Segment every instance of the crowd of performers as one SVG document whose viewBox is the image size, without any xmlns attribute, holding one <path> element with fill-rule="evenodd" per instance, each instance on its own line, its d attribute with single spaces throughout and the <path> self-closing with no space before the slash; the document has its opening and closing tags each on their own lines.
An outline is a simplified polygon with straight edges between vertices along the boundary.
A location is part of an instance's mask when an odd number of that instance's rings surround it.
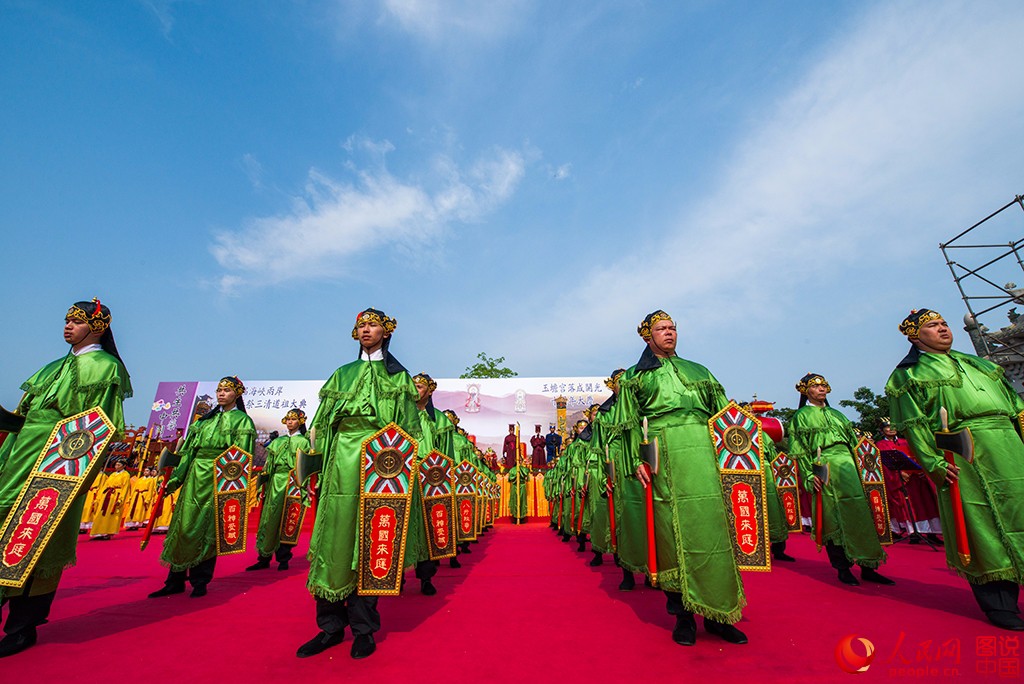
<svg viewBox="0 0 1024 684">
<path fill-rule="evenodd" d="M 590 540 L 596 566 L 610 553 L 623 571 L 621 590 L 633 589 L 637 572 L 666 594 L 675 643 L 695 644 L 699 614 L 707 632 L 733 644 L 748 642 L 737 626 L 746 603 L 708 421 L 729 404 L 724 389 L 706 367 L 676 356 L 677 330 L 669 314 L 655 310 L 637 328 L 646 345 L 637 364 L 608 378 L 614 395 L 575 426 L 572 439 L 562 446 L 537 433 L 531 440 L 534 461 L 560 453 L 544 482 L 553 526 L 566 542 L 574 533 L 581 551 Z M 61 516 L 32 547 L 46 517 L 26 510 L 23 493 L 36 478 L 39 462 L 67 470 L 89 450 L 80 448 L 81 432 L 73 432 L 54 459 L 45 450 L 64 420 L 101 408 L 116 434 L 124 431 L 122 403 L 132 392 L 129 376 L 114 344 L 110 310 L 96 300 L 76 303 L 66 313 L 64 335 L 70 353 L 42 368 L 21 386 L 26 393 L 14 413 L 0 413 L 0 521 L 30 542 L 9 541 L 3 550 L 5 566 L 17 567 L 30 547 L 38 552 L 22 579 L 14 582 L 0 567 L 0 598 L 7 609 L 0 658 L 32 647 L 49 613 L 63 570 L 74 564 L 77 536 L 84 523 L 97 539 L 147 520 L 166 529 L 160 561 L 169 568 L 166 580 L 150 597 L 204 596 L 223 550 L 226 523 L 215 514 L 214 474 L 232 447 L 252 454 L 257 431 L 245 410 L 243 382 L 233 375 L 222 378 L 216 392 L 217 405 L 191 426 L 158 490 L 154 471 L 133 481 L 118 463 L 110 474 L 72 490 Z M 296 540 L 283 532 L 290 497 L 316 506 L 306 584 L 314 600 L 317 633 L 297 650 L 298 657 L 314 656 L 342 642 L 350 627 L 353 659 L 372 655 L 380 622 L 376 592 L 364 584 L 361 533 L 370 509 L 361 506 L 366 445 L 394 425 L 417 442 L 420 457 L 437 452 L 476 472 L 474 538 L 494 521 L 499 488 L 493 471 L 452 412 L 436 411 L 430 398 L 437 384 L 425 373 L 412 377 L 388 350 L 397 321 L 372 307 L 359 313 L 351 333 L 359 347 L 357 359 L 338 368 L 320 390 L 320 406 L 308 427 L 304 412 L 292 409 L 281 419 L 288 432 L 271 441 L 258 488 L 263 494 L 253 571 L 288 568 Z M 882 436 L 916 460 L 937 495 L 938 513 L 925 512 L 928 534 L 945 530 L 946 564 L 969 583 L 984 614 L 998 628 L 1023 630 L 1017 603 L 1024 572 L 1024 447 L 1021 436 L 1024 405 L 993 362 L 951 350 L 952 334 L 941 315 L 926 309 L 912 312 L 899 327 L 912 346 L 886 383 L 892 419 Z M 848 419 L 827 405 L 828 381 L 816 373 L 799 381 L 800 407 L 789 423 L 789 455 L 798 463 L 804 489 L 813 497 L 811 531 L 844 584 L 895 583 L 877 571 L 886 559 L 855 462 L 857 436 Z M 413 486 L 402 543 L 404 568 L 413 567 L 423 595 L 433 595 L 438 556 L 432 549 L 419 486 Z M 792 561 L 785 548 L 787 531 L 770 468 L 765 468 L 771 553 L 775 560 Z M 519 523 L 527 517 L 522 490 L 530 479 L 530 464 L 518 461 L 518 444 L 508 474 L 510 516 Z M 28 504 L 43 508 L 53 497 L 37 494 Z M 764 439 L 763 452 L 770 461 L 775 445 Z M 655 449 L 659 468 L 641 458 Z M 299 473 L 316 461 L 315 479 Z M 459 537 L 458 552 L 470 553 L 469 542 Z M 452 543 L 451 567 L 460 567 Z"/>
<path fill-rule="evenodd" d="M 396 424 L 416 441 L 420 455 L 439 450 L 475 473 L 472 530 L 453 544 L 447 560 L 452 568 L 461 568 L 458 555 L 471 553 L 470 545 L 494 525 L 499 493 L 497 477 L 452 411 L 436 411 L 430 398 L 437 384 L 425 373 L 412 377 L 387 349 L 397 321 L 372 307 L 359 313 L 351 335 L 359 344 L 358 359 L 337 369 L 320 392 L 320 406 L 311 424 L 316 434 L 315 448 L 304 411 L 292 409 L 281 419 L 287 432 L 267 443 L 267 458 L 254 488 L 262 496 L 254 562 L 246 571 L 266 570 L 275 559 L 279 570 L 287 570 L 297 540 L 282 533 L 287 500 L 297 493 L 302 505 L 318 507 L 310 541 L 307 586 L 314 599 L 317 634 L 297 649 L 298 657 L 312 656 L 344 641 L 346 626 L 353 633 L 352 658 L 366 658 L 376 650 L 373 634 L 381 628 L 376 595 L 364 595 L 357 586 L 356 539 L 360 526 L 359 489 L 362 443 L 387 425 Z M 63 571 L 75 563 L 77 534 L 88 531 L 96 539 L 107 539 L 122 527 L 140 527 L 148 522 L 151 530 L 166 531 L 160 561 L 169 570 L 163 586 L 148 595 L 156 599 L 182 594 L 190 584 L 190 598 L 203 598 L 213 577 L 225 530 L 217 528 L 213 489 L 215 461 L 233 447 L 252 454 L 257 430 L 245 410 L 243 382 L 229 375 L 218 382 L 215 407 L 192 424 L 162 482 L 154 467 L 132 480 L 120 459 L 113 463 L 113 471 L 81 484 L 56 524 L 41 538 L 26 580 L 15 582 L 0 572 L 0 599 L 7 610 L 0 657 L 10 656 L 36 644 L 38 626 L 46 622 Z M 122 402 L 133 394 L 129 375 L 114 343 L 109 308 L 95 300 L 75 303 L 66 313 L 64 335 L 70 353 L 44 367 L 21 386 L 25 394 L 14 413 L 0 413 L 0 520 L 21 535 L 37 533 L 40 516 L 23 512 L 22 494 L 33 480 L 40 455 L 62 421 L 100 408 L 117 435 L 124 432 Z M 440 560 L 431 558 L 418 487 L 414 486 L 403 547 L 405 568 L 413 567 L 423 595 L 437 594 L 433 581 Z M 323 459 L 319 473 L 300 484 L 294 481 L 298 457 L 316 452 Z M 18 553 L 27 552 L 32 543 L 7 545 Z"/>
<path fill-rule="evenodd" d="M 748 641 L 737 627 L 746 600 L 731 541 L 733 536 L 707 422 L 729 404 L 724 389 L 707 368 L 676 356 L 677 330 L 669 314 L 655 310 L 637 328 L 646 345 L 634 367 L 616 370 L 606 382 L 614 394 L 576 423 L 564 451 L 544 480 L 552 527 L 565 543 L 575 537 L 581 552 L 589 540 L 594 556 L 590 565 L 600 565 L 610 553 L 624 574 L 619 589 L 632 590 L 637 572 L 666 593 L 668 612 L 676 617 L 672 637 L 678 644 L 693 645 L 697 635 L 695 615 L 702 615 L 705 631 L 737 645 Z M 1024 579 L 1024 405 L 995 363 L 951 349 L 953 336 L 944 319 L 933 310 L 914 310 L 898 327 L 912 345 L 885 385 L 892 419 L 883 422 L 875 446 L 887 453 L 902 453 L 919 468 L 919 474 L 887 469 L 889 503 L 895 511 L 906 511 L 905 523 L 895 522 L 894 535 L 913 534 L 913 541 L 945 542 L 947 566 L 968 582 L 982 611 L 993 625 L 1008 630 L 1024 630 L 1018 607 L 1019 586 Z M 896 583 L 877 570 L 888 560 L 858 467 L 857 449 L 862 440 L 849 419 L 828 405 L 829 383 L 821 374 L 808 373 L 796 384 L 801 404 L 788 423 L 788 456 L 797 463 L 808 517 L 803 520 L 844 585 Z M 788 527 L 771 467 L 765 467 L 766 501 L 771 556 L 777 561 L 794 562 L 786 552 Z M 642 453 L 656 445 L 660 467 L 654 476 Z M 774 460 L 777 446 L 762 432 L 764 461 Z M 860 566 L 860 579 L 851 571 Z"/>
</svg>

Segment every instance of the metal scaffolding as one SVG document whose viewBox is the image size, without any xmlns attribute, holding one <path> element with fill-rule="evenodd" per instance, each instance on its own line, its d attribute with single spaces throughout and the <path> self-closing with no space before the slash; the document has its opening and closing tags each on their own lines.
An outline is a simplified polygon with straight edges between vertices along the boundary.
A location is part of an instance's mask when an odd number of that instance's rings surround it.
<svg viewBox="0 0 1024 684">
<path fill-rule="evenodd" d="M 1024 261 L 1020 252 L 1024 247 L 1024 237 L 1013 238 L 1006 242 L 995 242 L 990 236 L 1024 235 L 1024 197 L 1019 195 L 1005 205 L 939 246 L 968 312 L 964 317 L 965 329 L 969 334 L 978 354 L 1003 366 L 1018 388 L 1024 387 L 1024 317 L 1015 310 L 1018 305 L 1024 306 L 1024 287 L 1018 287 L 1012 279 L 1024 275 Z M 983 323 L 982 317 L 1005 308 L 1009 324 L 994 331 Z M 1022 212 L 1006 211 L 1016 205 Z M 954 260 L 953 255 L 961 257 L 962 261 Z M 968 242 L 976 238 L 979 242 Z"/>
</svg>

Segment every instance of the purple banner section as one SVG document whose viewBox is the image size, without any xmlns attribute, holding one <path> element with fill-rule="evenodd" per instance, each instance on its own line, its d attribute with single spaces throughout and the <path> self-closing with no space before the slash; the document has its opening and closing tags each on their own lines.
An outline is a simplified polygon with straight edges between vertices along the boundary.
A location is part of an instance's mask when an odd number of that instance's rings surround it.
<svg viewBox="0 0 1024 684">
<path fill-rule="evenodd" d="M 161 382 L 158 386 L 152 407 L 148 427 L 155 430 L 153 439 L 173 440 L 177 435 L 184 433 L 191 421 L 198 382 Z"/>
</svg>

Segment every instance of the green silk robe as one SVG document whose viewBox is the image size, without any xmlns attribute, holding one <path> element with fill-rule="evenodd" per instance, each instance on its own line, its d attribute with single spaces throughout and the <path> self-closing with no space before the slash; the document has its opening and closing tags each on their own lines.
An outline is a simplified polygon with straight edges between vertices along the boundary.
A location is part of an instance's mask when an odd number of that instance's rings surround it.
<svg viewBox="0 0 1024 684">
<path fill-rule="evenodd" d="M 527 487 L 530 482 L 530 469 L 522 465 L 517 465 L 508 472 L 509 492 L 509 513 L 512 518 L 525 518 L 529 516 L 528 503 L 528 496 Z"/>
<path fill-rule="evenodd" d="M 235 446 L 253 454 L 256 432 L 252 419 L 243 411 L 234 409 L 226 412 L 218 411 L 214 417 L 193 423 L 179 452 L 181 459 L 168 481 L 167 490 L 171 492 L 181 488 L 161 554 L 161 561 L 173 571 L 184 571 L 217 555 L 214 478 L 214 462 L 228 447 Z"/>
<path fill-rule="evenodd" d="M 831 542 L 843 548 L 849 560 L 859 566 L 875 569 L 887 560 L 875 528 L 870 507 L 862 485 L 855 455 L 858 440 L 851 422 L 842 413 L 828 406 L 817 407 L 808 403 L 794 414 L 788 425 L 790 437 L 790 456 L 798 461 L 803 483 L 813 496 L 814 479 L 812 466 L 820 447 L 822 462 L 829 466 L 829 480 L 822 490 L 823 512 L 822 542 Z M 816 533 L 815 518 L 812 510 L 812 530 Z"/>
<path fill-rule="evenodd" d="M 605 468 L 605 454 L 600 446 L 602 439 L 599 435 L 602 429 L 599 419 L 595 419 L 590 425 L 591 439 L 585 442 L 586 450 L 584 466 L 587 490 L 585 518 L 593 552 L 613 554 L 611 541 L 610 522 L 607 493 L 607 476 Z"/>
<path fill-rule="evenodd" d="M 886 386 L 893 425 L 907 438 L 918 461 L 939 488 L 938 498 L 941 522 L 946 533 L 946 560 L 950 568 L 974 585 L 1003 579 L 1024 584 L 1024 446 L 1019 435 L 1018 415 L 1024 408 L 1024 403 L 1005 379 L 1002 367 L 975 356 L 951 351 L 947 354 L 921 353 L 916 364 L 894 370 Z M 938 410 L 946 407 L 950 431 L 969 428 L 974 442 L 974 461 L 970 464 L 957 455 L 955 461 L 960 470 L 959 481 L 972 560 L 965 566 L 959 558 L 953 532 L 954 528 L 949 486 L 945 483 L 946 463 L 943 454 L 935 448 L 934 433 L 942 429 Z"/>
<path fill-rule="evenodd" d="M 702 365 L 673 356 L 668 359 L 650 359 L 660 365 L 647 371 L 633 365 L 620 380 L 619 403 L 628 423 L 638 431 L 643 417 L 648 418 L 650 439 L 658 441 L 660 452 L 659 473 L 652 478 L 659 585 L 666 591 L 680 592 L 685 609 L 710 619 L 731 624 L 739 621 L 746 602 L 743 586 L 735 560 L 717 463 L 707 421 L 728 403 L 723 389 L 715 377 Z M 641 463 L 637 439 L 627 457 L 633 474 Z"/>
<path fill-rule="evenodd" d="M 323 468 L 319 476 L 320 488 L 317 513 L 308 554 L 310 566 L 306 589 L 314 596 L 338 602 L 356 590 L 358 579 L 358 545 L 360 485 L 362 443 L 389 423 L 395 422 L 415 439 L 421 438 L 415 385 L 406 371 L 388 374 L 384 361 L 356 360 L 337 369 L 320 391 L 320 404 L 313 421 L 316 432 L 316 448 L 324 454 Z"/>
<path fill-rule="evenodd" d="M 285 435 L 277 437 L 267 448 L 267 457 L 262 474 L 266 479 L 264 487 L 264 498 L 257 533 L 256 546 L 258 554 L 263 557 L 270 557 L 275 553 L 280 545 L 280 531 L 290 474 L 295 467 L 296 451 L 300 449 L 307 453 L 311 448 L 308 436 L 297 432 L 294 436 Z"/>
<path fill-rule="evenodd" d="M 762 432 L 763 438 L 762 445 L 767 499 L 765 508 L 768 516 L 769 539 L 771 543 L 783 542 L 787 540 L 789 532 L 785 517 L 784 508 L 776 483 L 771 465 L 772 461 L 777 457 L 778 453 L 772 439 Z"/>
<path fill-rule="evenodd" d="M 133 395 L 130 378 L 123 364 L 115 357 L 101 349 L 76 356 L 72 353 L 47 365 L 22 384 L 21 389 L 26 393 L 16 411 L 26 418 L 19 433 L 9 435 L 0 448 L 0 520 L 6 520 L 30 474 L 56 423 L 71 416 L 99 406 L 114 425 L 115 434 L 124 434 L 123 400 Z M 59 525 L 55 529 L 33 570 L 32 595 L 46 594 L 56 590 L 62 571 L 75 564 L 78 532 L 87 492 L 91 483 L 86 482 Z M 0 587 L 0 598 L 20 595 L 22 590 Z"/>
<path fill-rule="evenodd" d="M 646 572 L 647 546 L 645 491 L 639 480 L 634 476 L 635 468 L 631 458 L 627 459 L 626 453 L 633 454 L 638 447 L 636 431 L 629 431 L 628 417 L 623 414 L 618 399 L 610 405 L 603 403 L 598 412 L 600 428 L 595 433 L 595 448 L 602 453 L 606 450 L 614 467 L 613 498 L 616 520 L 617 551 L 620 566 L 632 572 Z"/>
</svg>

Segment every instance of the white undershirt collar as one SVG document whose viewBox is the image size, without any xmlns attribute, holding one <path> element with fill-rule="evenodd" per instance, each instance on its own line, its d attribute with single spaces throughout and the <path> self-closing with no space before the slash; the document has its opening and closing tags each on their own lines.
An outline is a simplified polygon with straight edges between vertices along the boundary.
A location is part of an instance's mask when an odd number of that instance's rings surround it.
<svg viewBox="0 0 1024 684">
<path fill-rule="evenodd" d="M 384 357 L 383 348 L 381 348 L 369 354 L 364 350 L 361 349 L 360 355 L 360 359 L 366 361 L 383 361 Z"/>
<path fill-rule="evenodd" d="M 88 353 L 102 350 L 102 346 L 98 343 L 95 343 L 84 346 L 77 350 L 72 349 L 72 352 L 75 356 L 79 356 Z"/>
</svg>

